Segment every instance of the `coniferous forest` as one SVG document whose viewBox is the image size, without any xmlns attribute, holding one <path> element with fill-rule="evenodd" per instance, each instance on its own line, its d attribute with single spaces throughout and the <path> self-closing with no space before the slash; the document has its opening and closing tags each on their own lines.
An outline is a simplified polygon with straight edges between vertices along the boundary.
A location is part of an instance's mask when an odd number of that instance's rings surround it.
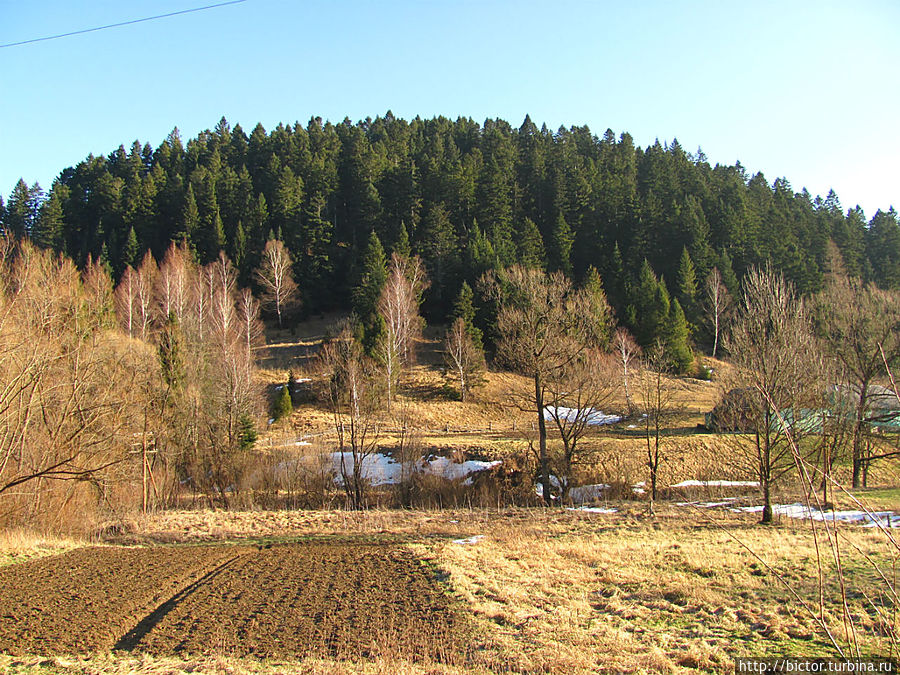
<svg viewBox="0 0 900 675">
<path fill-rule="evenodd" d="M 159 261 L 171 242 L 186 241 L 200 264 L 209 263 L 224 249 L 245 285 L 252 283 L 268 238 L 282 239 L 291 255 L 305 313 L 350 307 L 371 247 L 419 254 L 431 279 L 422 310 L 431 321 L 445 321 L 464 281 L 473 287 L 485 271 L 515 263 L 561 271 L 580 283 L 596 268 L 615 314 L 645 344 L 654 338 L 653 306 L 678 300 L 690 325 L 701 325 L 699 287 L 714 266 L 733 295 L 747 269 L 770 262 L 803 294 L 820 290 L 837 246 L 847 273 L 886 288 L 900 288 L 900 228 L 895 210 L 879 211 L 868 221 L 860 208 L 844 209 L 833 192 L 823 198 L 794 190 L 787 179 L 750 175 L 740 164 L 711 166 L 701 151 L 689 153 L 676 141 L 639 148 L 628 133 L 595 135 L 587 126 L 552 131 L 527 117 L 518 129 L 503 120 L 398 119 L 389 112 L 383 117 L 334 125 L 315 117 L 306 125 L 279 125 L 269 133 L 259 124 L 249 134 L 224 120 L 185 143 L 176 128 L 157 149 L 137 141 L 104 157 L 90 157 L 59 174 L 47 193 L 21 180 L 0 210 L 3 231 L 66 254 L 80 266 L 99 259 L 117 280 L 129 265 L 137 267 L 148 248 Z"/>
</svg>

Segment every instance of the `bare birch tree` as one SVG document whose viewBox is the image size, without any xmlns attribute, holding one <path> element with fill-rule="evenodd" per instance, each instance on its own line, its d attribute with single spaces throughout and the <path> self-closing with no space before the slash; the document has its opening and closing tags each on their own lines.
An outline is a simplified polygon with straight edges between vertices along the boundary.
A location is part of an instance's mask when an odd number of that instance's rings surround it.
<svg viewBox="0 0 900 675">
<path fill-rule="evenodd" d="M 153 306 L 156 278 L 158 270 L 155 260 L 150 251 L 147 251 L 136 271 L 135 280 L 136 302 L 136 327 L 135 334 L 143 340 L 148 340 L 155 310 Z"/>
<path fill-rule="evenodd" d="M 415 340 L 420 336 L 423 322 L 419 314 L 421 296 L 427 286 L 425 271 L 418 257 L 407 258 L 394 253 L 389 264 L 387 280 L 377 303 L 377 311 L 384 321 L 385 331 L 375 349 L 385 376 L 387 406 L 389 410 L 396 393 L 403 371 L 414 363 L 415 353 Z"/>
<path fill-rule="evenodd" d="M 706 279 L 705 290 L 707 306 L 711 316 L 714 337 L 712 353 L 712 357 L 716 359 L 720 334 L 725 319 L 733 303 L 731 296 L 722 280 L 722 276 L 717 267 L 713 267 Z"/>
<path fill-rule="evenodd" d="M 453 322 L 447 332 L 444 347 L 444 354 L 447 367 L 454 375 L 459 384 L 460 400 L 465 402 L 472 390 L 483 382 L 482 374 L 485 370 L 485 360 L 483 351 L 475 344 L 468 330 L 464 319 L 460 317 Z"/>
<path fill-rule="evenodd" d="M 138 312 L 137 282 L 135 270 L 129 264 L 123 272 L 115 292 L 116 310 L 122 330 L 127 334 L 129 338 L 134 338 Z"/>
<path fill-rule="evenodd" d="M 622 377 L 624 392 L 629 413 L 633 412 L 634 406 L 629 385 L 629 367 L 636 359 L 640 357 L 641 351 L 640 347 L 633 338 L 627 329 L 621 327 L 617 329 L 613 339 L 613 351 L 621 368 Z"/>
<path fill-rule="evenodd" d="M 271 239 L 265 245 L 260 265 L 256 273 L 256 278 L 263 291 L 263 303 L 274 310 L 278 318 L 278 326 L 282 328 L 282 317 L 285 310 L 295 298 L 297 290 L 297 286 L 293 278 L 292 263 L 290 255 L 281 240 Z"/>
<path fill-rule="evenodd" d="M 180 245 L 172 243 L 167 250 L 159 269 L 156 287 L 157 321 L 160 326 L 165 324 L 170 315 L 174 314 L 180 325 L 184 324 L 191 301 L 192 290 L 190 281 L 193 274 L 192 266 L 189 253 L 184 244 Z"/>
</svg>

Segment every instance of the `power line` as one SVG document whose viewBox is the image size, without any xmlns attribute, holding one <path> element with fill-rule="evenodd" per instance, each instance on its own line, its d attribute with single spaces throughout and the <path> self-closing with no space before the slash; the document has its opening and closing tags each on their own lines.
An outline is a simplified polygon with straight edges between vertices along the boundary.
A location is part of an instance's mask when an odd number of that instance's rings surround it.
<svg viewBox="0 0 900 675">
<path fill-rule="evenodd" d="M 93 32 L 112 28 L 119 27 L 175 16 L 212 9 L 229 5 L 239 4 L 247 1 L 245 0 L 228 0 L 230 1 L 189 9 L 183 10 L 137 19 L 101 26 L 59 34 L 11 43 L 4 44 L 0 44 L 0 48 L 4 48 L 17 46 Z"/>
</svg>

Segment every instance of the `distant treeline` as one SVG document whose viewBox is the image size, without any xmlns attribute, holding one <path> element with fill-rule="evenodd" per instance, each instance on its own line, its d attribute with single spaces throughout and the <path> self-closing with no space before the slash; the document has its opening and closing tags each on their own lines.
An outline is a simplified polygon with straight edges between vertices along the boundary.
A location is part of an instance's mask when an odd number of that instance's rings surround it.
<svg viewBox="0 0 900 675">
<path fill-rule="evenodd" d="M 769 261 L 805 294 L 821 289 L 836 244 L 848 273 L 887 288 L 900 288 L 900 228 L 895 210 L 879 211 L 867 222 L 861 208 L 844 211 L 833 191 L 824 199 L 795 191 L 784 177 L 770 184 L 761 172 L 750 176 L 740 164 L 710 166 L 702 152 L 690 154 L 676 141 L 639 148 L 628 133 L 595 135 L 585 126 L 551 132 L 526 118 L 518 130 L 503 120 L 398 119 L 389 112 L 383 117 L 334 125 L 315 117 L 306 125 L 279 125 L 269 133 L 258 124 L 248 136 L 238 124 L 232 128 L 225 119 L 184 144 L 176 128 L 156 150 L 138 142 L 63 170 L 47 193 L 20 180 L 0 212 L 3 230 L 67 254 L 78 264 L 100 259 L 118 279 L 128 265 L 136 266 L 148 248 L 159 260 L 171 242 L 186 240 L 201 265 L 213 260 L 224 248 L 245 283 L 250 281 L 269 236 L 282 239 L 291 253 L 306 312 L 349 306 L 372 231 L 387 250 L 405 249 L 422 257 L 431 280 L 423 309 L 431 320 L 444 320 L 464 280 L 472 286 L 486 269 L 515 263 L 563 271 L 580 282 L 594 266 L 621 321 L 633 317 L 644 259 L 674 297 L 682 297 L 693 275 L 696 288 L 715 266 L 731 291 L 749 268 Z"/>
</svg>

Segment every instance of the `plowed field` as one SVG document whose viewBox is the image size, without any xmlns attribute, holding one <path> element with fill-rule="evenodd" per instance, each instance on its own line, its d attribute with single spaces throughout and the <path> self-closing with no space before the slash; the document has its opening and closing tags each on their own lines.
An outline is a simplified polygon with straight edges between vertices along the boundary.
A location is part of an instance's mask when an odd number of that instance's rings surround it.
<svg viewBox="0 0 900 675">
<path fill-rule="evenodd" d="M 54 654 L 115 649 L 146 651 L 157 655 L 218 653 L 264 657 L 317 655 L 344 658 L 390 655 L 439 659 L 460 652 L 462 617 L 426 567 L 405 548 L 395 544 L 305 543 L 269 547 L 205 546 L 124 549 L 110 548 L 81 549 L 51 558 L 0 569 L 0 652 Z"/>
</svg>

